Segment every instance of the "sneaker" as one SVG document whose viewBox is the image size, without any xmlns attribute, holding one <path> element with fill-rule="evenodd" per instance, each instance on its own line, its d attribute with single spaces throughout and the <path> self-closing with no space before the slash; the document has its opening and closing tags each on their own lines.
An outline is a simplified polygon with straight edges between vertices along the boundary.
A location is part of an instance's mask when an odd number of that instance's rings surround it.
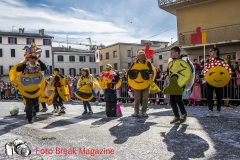
<svg viewBox="0 0 240 160">
<path fill-rule="evenodd" d="M 48 109 L 47 108 L 43 108 L 40 112 L 46 112 Z"/>
<path fill-rule="evenodd" d="M 213 116 L 217 117 L 220 117 L 220 111 L 216 111 L 215 115 Z"/>
<path fill-rule="evenodd" d="M 91 111 L 86 114 L 88 115 L 92 115 L 94 113 Z"/>
<path fill-rule="evenodd" d="M 56 113 L 56 109 L 55 108 L 52 112 L 52 113 Z"/>
<path fill-rule="evenodd" d="M 179 123 L 180 123 L 180 118 L 178 117 L 174 117 L 174 118 L 171 122 L 170 120 L 170 124 Z"/>
<path fill-rule="evenodd" d="M 208 117 L 212 117 L 213 115 L 213 111 L 209 110 L 207 115 L 205 116 Z"/>
<path fill-rule="evenodd" d="M 186 120 L 188 116 L 188 113 L 186 113 L 182 115 L 180 119 L 180 123 L 184 123 Z"/>
<path fill-rule="evenodd" d="M 134 117 L 138 117 L 138 113 L 135 112 L 131 115 Z"/>
<path fill-rule="evenodd" d="M 66 109 L 63 105 L 60 110 L 60 112 L 64 111 Z"/>
<path fill-rule="evenodd" d="M 143 113 L 142 116 L 143 117 L 148 117 L 148 114 L 147 113 Z"/>
<path fill-rule="evenodd" d="M 59 109 L 55 109 L 55 112 L 53 113 L 59 113 Z"/>
<path fill-rule="evenodd" d="M 87 113 L 89 112 L 85 111 L 81 114 L 84 115 L 89 114 Z"/>
</svg>

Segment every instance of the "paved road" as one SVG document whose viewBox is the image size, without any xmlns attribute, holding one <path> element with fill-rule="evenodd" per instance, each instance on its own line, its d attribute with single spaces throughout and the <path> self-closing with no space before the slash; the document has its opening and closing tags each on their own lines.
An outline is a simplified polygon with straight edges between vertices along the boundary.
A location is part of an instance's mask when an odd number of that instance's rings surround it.
<svg viewBox="0 0 240 160">
<path fill-rule="evenodd" d="M 77 103 L 66 104 L 67 114 L 60 116 L 51 115 L 52 107 L 45 113 L 39 113 L 33 124 L 28 124 L 23 111 L 24 107 L 22 103 L 18 102 L 14 102 L 19 107 L 20 111 L 19 115 L 15 117 L 9 116 L 9 108 L 12 102 L 0 102 L 1 109 L 0 116 L 0 159 L 21 159 L 16 153 L 13 157 L 5 157 L 5 144 L 17 138 L 24 140 L 28 143 L 32 151 L 30 158 L 40 159 L 40 158 L 53 160 L 88 159 L 117 159 L 121 160 L 126 159 L 134 160 L 145 159 L 157 160 L 162 159 L 222 159 L 240 159 L 240 110 L 236 109 L 226 108 L 222 111 L 222 118 L 205 118 L 207 107 L 186 107 L 189 113 L 189 117 L 186 123 L 179 125 L 170 125 L 169 121 L 172 121 L 173 115 L 170 106 L 150 106 L 148 119 L 130 117 L 134 108 L 130 105 L 126 106 L 122 105 L 123 117 L 119 118 L 106 118 L 103 106 L 92 106 L 94 113 L 92 116 L 83 116 L 79 117 L 83 111 L 83 106 Z M 105 150 L 106 154 L 89 155 L 90 149 L 94 149 L 96 152 Z M 64 155 L 64 150 L 60 153 L 60 148 L 63 149 L 69 149 L 68 153 Z M 44 137 L 54 137 L 57 139 L 50 139 L 44 140 Z"/>
</svg>

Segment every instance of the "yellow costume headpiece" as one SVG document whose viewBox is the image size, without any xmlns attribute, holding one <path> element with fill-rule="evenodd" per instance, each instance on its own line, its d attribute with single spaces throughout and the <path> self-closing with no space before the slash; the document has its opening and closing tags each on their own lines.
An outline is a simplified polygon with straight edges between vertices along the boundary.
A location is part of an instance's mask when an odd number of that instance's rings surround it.
<svg viewBox="0 0 240 160">
<path fill-rule="evenodd" d="M 33 42 L 32 42 L 30 47 L 26 46 L 22 49 L 26 51 L 25 52 L 24 57 L 27 58 L 36 58 L 37 59 L 41 57 L 42 49 L 41 48 L 37 48 L 39 47 Z"/>
</svg>

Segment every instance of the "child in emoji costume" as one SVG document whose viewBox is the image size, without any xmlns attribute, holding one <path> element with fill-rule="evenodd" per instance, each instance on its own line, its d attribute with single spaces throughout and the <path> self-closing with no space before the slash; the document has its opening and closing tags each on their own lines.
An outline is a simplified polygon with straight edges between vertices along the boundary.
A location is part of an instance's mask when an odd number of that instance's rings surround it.
<svg viewBox="0 0 240 160">
<path fill-rule="evenodd" d="M 116 74 L 113 70 L 112 72 L 112 66 L 109 64 L 108 64 L 105 66 L 106 70 L 100 77 L 100 79 L 99 83 L 102 89 L 104 90 L 110 87 L 111 89 L 112 85 L 110 83 L 114 80 L 114 76 L 116 76 Z"/>
<path fill-rule="evenodd" d="M 220 115 L 223 93 L 223 87 L 229 83 L 231 76 L 231 72 L 232 72 L 230 67 L 223 59 L 219 58 L 220 50 L 215 46 L 209 50 L 210 57 L 211 58 L 206 61 L 204 72 L 204 79 L 206 80 L 207 90 L 207 102 L 209 109 L 208 114 L 205 116 L 209 117 L 213 116 L 213 91 L 215 90 L 217 102 L 217 110 L 215 114 L 216 117 L 219 117 Z"/>
<path fill-rule="evenodd" d="M 92 91 L 93 89 L 93 79 L 92 74 L 91 76 L 88 68 L 83 68 L 81 72 L 82 74 L 79 79 L 77 86 L 78 86 L 78 91 L 74 93 L 76 97 L 83 101 L 84 109 L 84 113 L 83 111 L 82 115 L 87 115 L 85 114 L 91 115 L 93 114 L 90 103 L 89 102 L 93 97 Z M 88 107 L 89 113 L 87 110 Z"/>
<path fill-rule="evenodd" d="M 53 82 L 55 87 L 55 91 L 53 100 L 57 106 L 61 107 L 61 108 L 58 114 L 60 115 L 65 113 L 65 109 L 66 109 L 63 104 L 63 101 L 67 101 L 69 100 L 70 88 L 66 79 L 59 73 L 60 71 L 60 69 L 59 68 L 55 68 L 54 71 L 54 82 Z"/>
<path fill-rule="evenodd" d="M 169 63 L 168 64 L 168 75 L 170 78 L 169 84 L 167 86 L 163 91 L 164 94 L 169 94 L 170 96 L 170 102 L 175 117 L 174 118 L 170 123 L 170 124 L 177 123 L 177 124 L 185 122 L 187 118 L 188 114 L 186 111 L 182 98 L 183 91 L 184 89 L 189 90 L 192 86 L 194 81 L 195 75 L 195 70 L 193 65 L 188 59 L 185 55 L 180 55 L 180 48 L 177 46 L 171 48 L 171 58 Z M 180 109 L 182 116 L 181 114 L 181 118 L 179 114 L 179 109 Z"/>
<path fill-rule="evenodd" d="M 151 77 L 152 79 L 155 75 L 154 74 L 154 69 L 150 62 L 146 59 L 144 51 L 139 51 L 138 54 L 137 58 L 139 58 L 135 61 L 134 61 L 130 68 L 129 68 L 127 76 L 127 80 L 130 87 L 134 89 L 134 93 L 135 105 L 134 113 L 132 115 L 133 117 L 137 117 L 139 113 L 139 108 L 141 97 L 142 96 L 143 97 L 142 110 L 142 116 L 144 117 L 148 117 L 147 112 L 146 114 L 149 94 L 149 89 L 151 81 Z"/>
<path fill-rule="evenodd" d="M 23 96 L 26 102 L 26 119 L 27 117 L 29 123 L 32 123 L 32 118 L 33 114 L 35 117 L 37 109 L 36 106 L 37 106 L 39 101 L 39 97 L 42 93 L 45 87 L 45 79 L 41 71 L 43 71 L 47 69 L 46 65 L 39 59 L 41 55 L 42 50 L 33 42 L 32 41 L 31 47 L 26 46 L 22 49 L 26 51 L 24 55 L 25 59 L 26 60 L 12 67 L 9 73 L 11 82 L 17 86 L 17 88 Z M 33 110 L 33 106 L 35 110 L 34 112 Z"/>
</svg>

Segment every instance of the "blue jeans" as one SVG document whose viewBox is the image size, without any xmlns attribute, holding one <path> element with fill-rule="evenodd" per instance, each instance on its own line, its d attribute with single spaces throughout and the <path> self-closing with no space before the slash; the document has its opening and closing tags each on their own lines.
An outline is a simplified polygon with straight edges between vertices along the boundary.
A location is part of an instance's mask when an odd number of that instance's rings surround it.
<svg viewBox="0 0 240 160">
<path fill-rule="evenodd" d="M 84 109 L 87 113 L 87 107 L 89 111 L 92 111 L 90 104 L 88 101 L 83 101 Z"/>
</svg>

